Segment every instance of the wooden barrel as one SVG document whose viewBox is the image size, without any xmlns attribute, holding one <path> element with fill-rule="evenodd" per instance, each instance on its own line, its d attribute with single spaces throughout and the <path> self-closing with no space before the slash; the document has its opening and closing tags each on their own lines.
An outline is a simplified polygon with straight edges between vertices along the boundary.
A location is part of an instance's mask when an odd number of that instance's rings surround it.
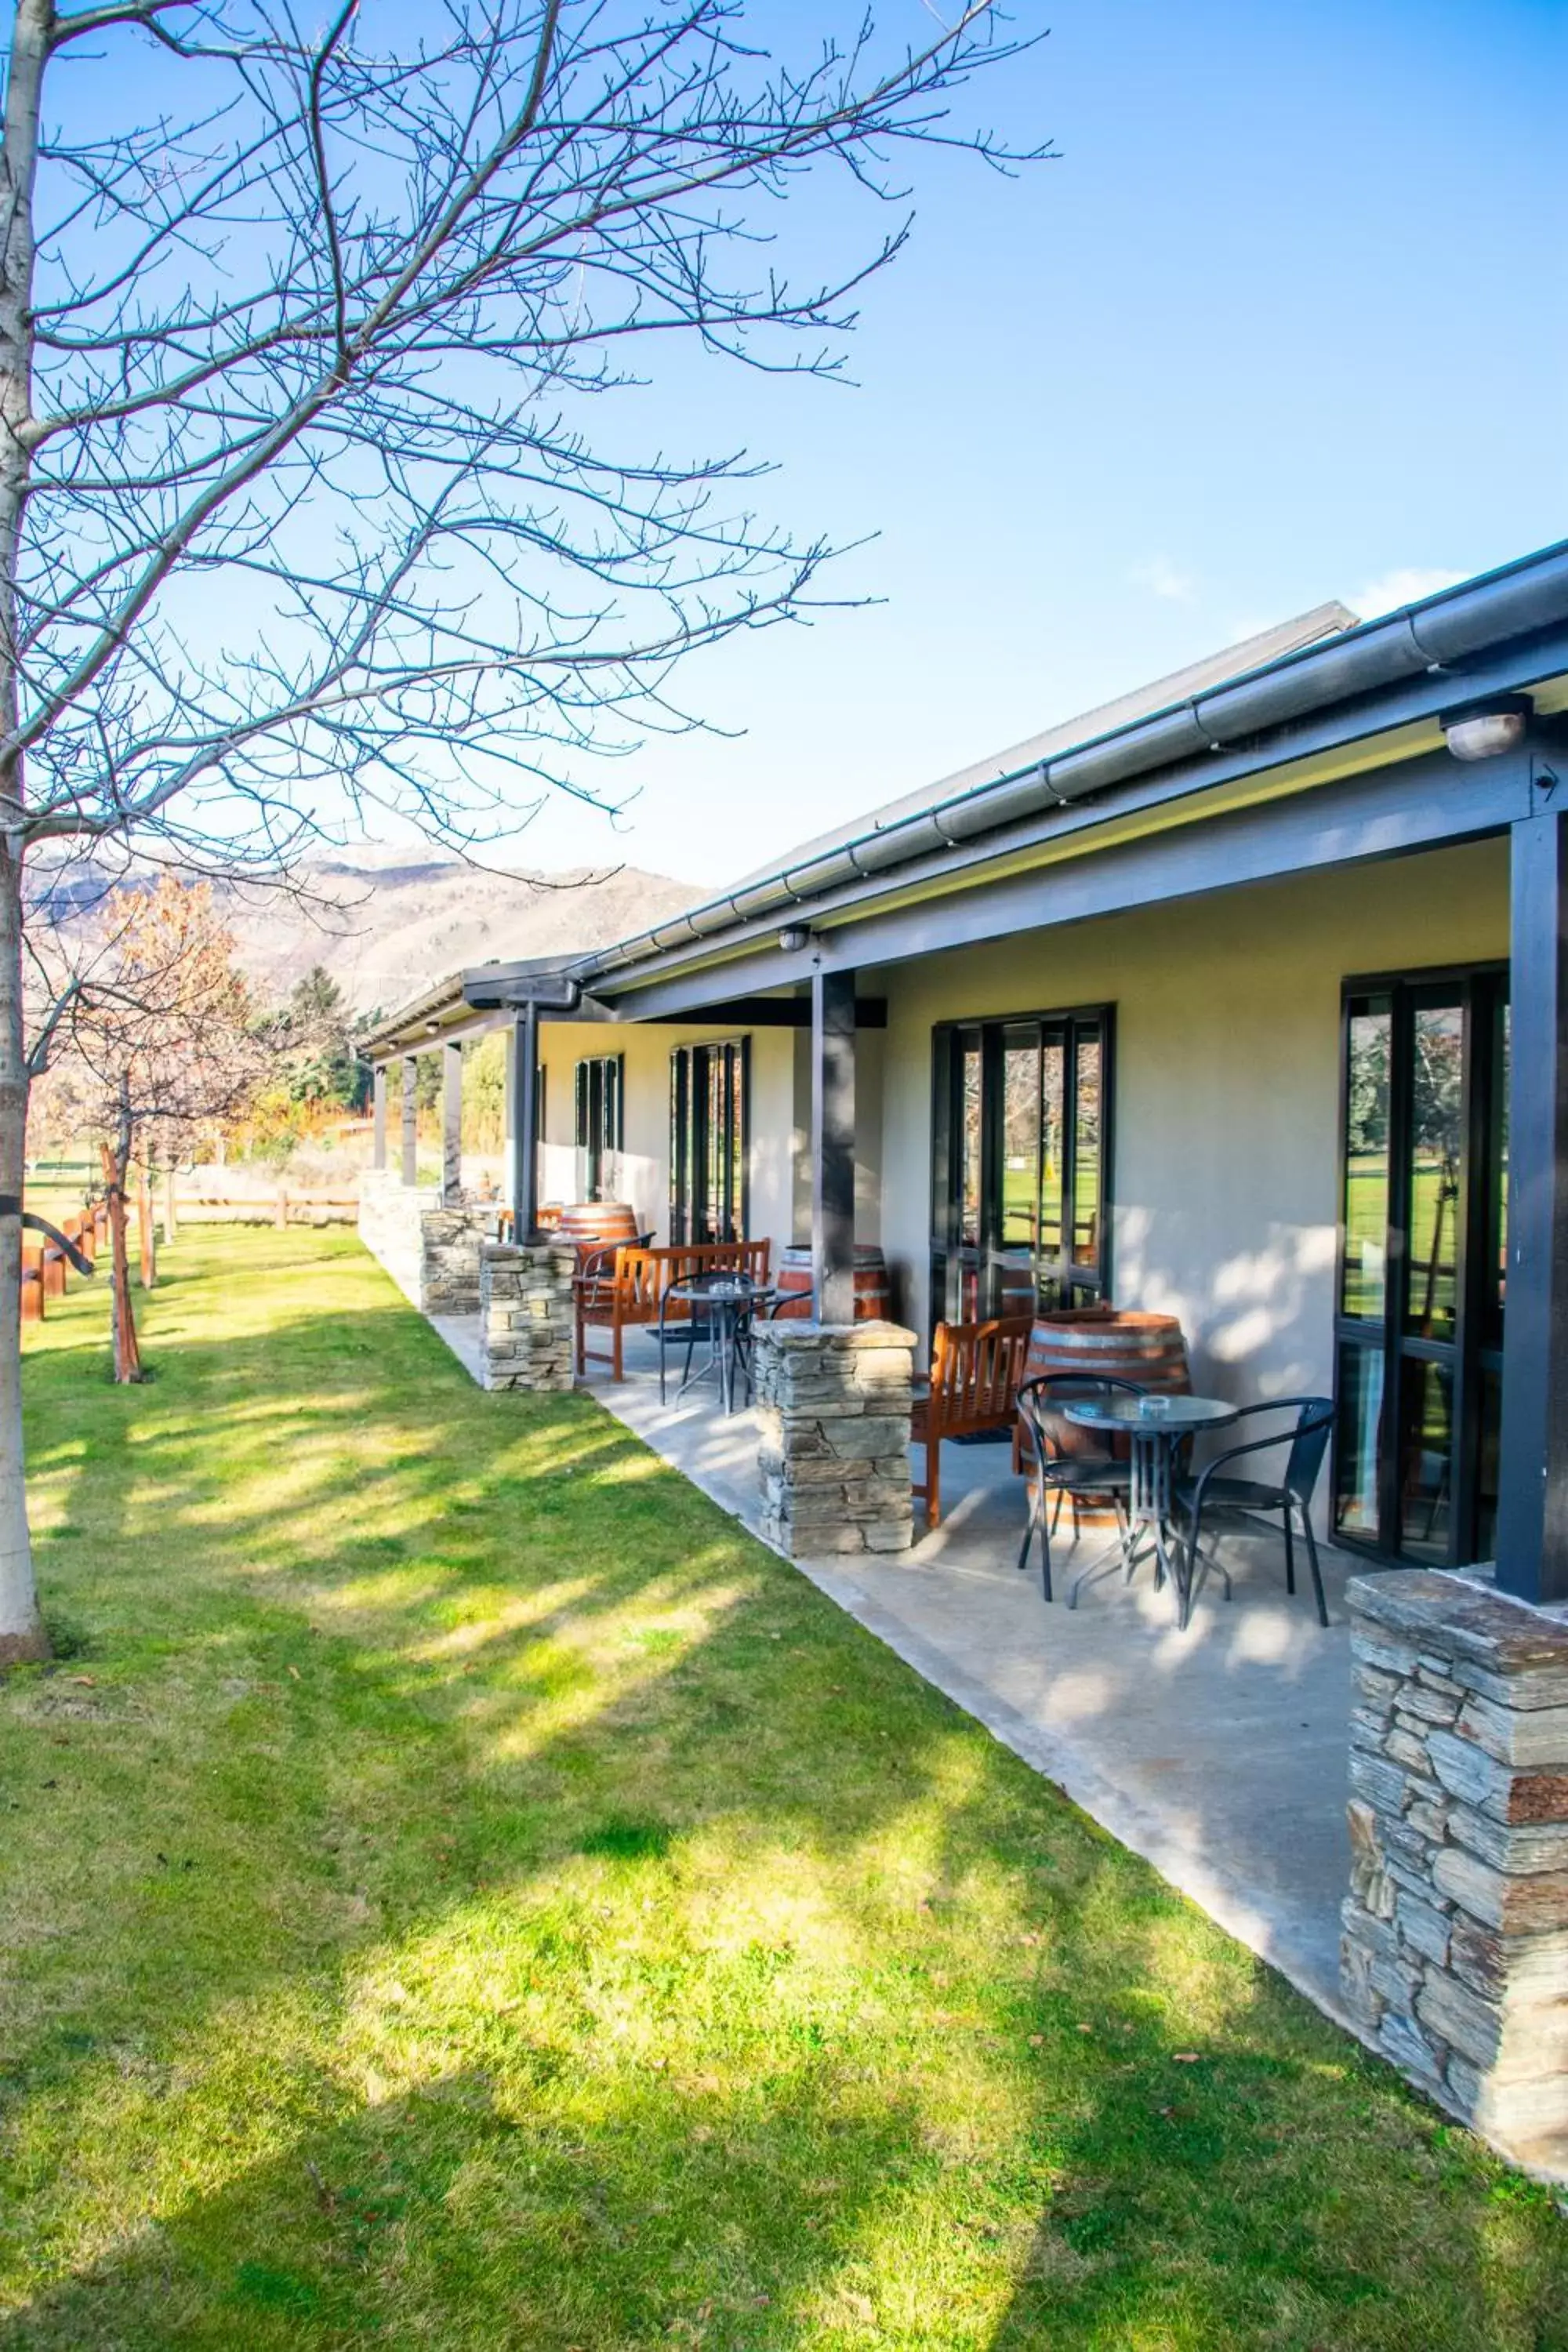
<svg viewBox="0 0 1568 2352">
<path fill-rule="evenodd" d="M 883 1252 L 879 1245 L 857 1244 L 855 1251 L 855 1320 L 891 1319 L 890 1285 Z M 778 1279 L 780 1292 L 810 1294 L 813 1285 L 811 1248 L 807 1245 L 793 1245 L 783 1251 Z M 778 1308 L 779 1316 L 806 1315 L 812 1305 L 806 1295 L 796 1308 L 784 1302 Z"/>
<path fill-rule="evenodd" d="M 25 1243 L 22 1256 L 20 1306 L 20 1319 L 23 1323 L 40 1322 L 45 1319 L 45 1291 L 42 1250 L 35 1245 Z"/>
<path fill-rule="evenodd" d="M 577 1246 L 636 1241 L 639 1230 L 635 1207 L 627 1202 L 592 1202 L 563 1205 L 554 1230 L 554 1237 Z"/>
<path fill-rule="evenodd" d="M 1131 1310 L 1089 1308 L 1037 1319 L 1032 1330 L 1025 1376 L 1068 1375 L 1124 1380 L 1153 1391 L 1187 1392 L 1191 1384 L 1184 1337 L 1177 1318 Z M 1101 1436 L 1068 1420 L 1063 1412 L 1047 1413 L 1046 1422 L 1062 1453 L 1081 1455 L 1102 1454 L 1106 1447 Z M 1080 1517 L 1092 1523 L 1111 1522 L 1113 1513 L 1083 1510 Z M 1124 1455 L 1127 1441 L 1116 1440 L 1111 1451 Z"/>
</svg>

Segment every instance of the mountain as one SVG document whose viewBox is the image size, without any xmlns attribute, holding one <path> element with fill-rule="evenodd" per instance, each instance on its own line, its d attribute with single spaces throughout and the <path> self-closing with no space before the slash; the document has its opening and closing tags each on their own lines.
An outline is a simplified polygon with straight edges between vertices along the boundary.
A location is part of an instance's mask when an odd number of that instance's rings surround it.
<svg viewBox="0 0 1568 2352">
<path fill-rule="evenodd" d="M 489 960 L 576 954 L 647 927 L 703 896 L 700 887 L 629 867 L 547 874 L 495 872 L 438 852 L 395 850 L 367 844 L 299 869 L 302 894 L 233 892 L 224 911 L 237 940 L 238 959 L 265 999 L 280 1000 L 312 966 L 321 964 L 341 985 L 354 1012 L 393 1010 L 455 971 Z"/>
</svg>

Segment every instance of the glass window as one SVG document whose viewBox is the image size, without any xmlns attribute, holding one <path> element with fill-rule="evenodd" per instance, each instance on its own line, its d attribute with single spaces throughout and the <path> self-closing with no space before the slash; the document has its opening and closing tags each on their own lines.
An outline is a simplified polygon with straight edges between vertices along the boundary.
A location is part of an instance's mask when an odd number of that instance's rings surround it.
<svg viewBox="0 0 1568 2352">
<path fill-rule="evenodd" d="M 1414 1006 L 1411 1042 L 1408 1188 L 1408 1276 L 1405 1302 L 1405 1328 L 1424 1339 L 1447 1341 L 1454 1338 L 1457 1321 L 1461 1173 L 1465 1132 L 1465 1016 L 1461 1003 Z"/>
<path fill-rule="evenodd" d="M 1454 1446 L 1452 1369 L 1449 1364 L 1407 1359 L 1402 1367 L 1399 1465 L 1401 1550 L 1406 1557 L 1446 1565 L 1450 1556 Z"/>
<path fill-rule="evenodd" d="M 1040 1131 L 1040 1047 L 1037 1031 L 1018 1039 L 1011 1032 L 1005 1037 L 1003 1057 L 1003 1140 L 1001 1239 L 1004 1248 L 1023 1248 L 1032 1255 L 1037 1242 Z"/>
<path fill-rule="evenodd" d="M 1041 1163 L 1038 1247 L 1042 1261 L 1052 1261 L 1061 1256 L 1066 1172 L 1066 1139 L 1064 1130 L 1066 1045 L 1062 1034 L 1047 1033 L 1044 1038 L 1041 1061 Z"/>
<path fill-rule="evenodd" d="M 1340 1350 L 1337 1412 L 1335 1531 L 1375 1539 L 1379 1528 L 1378 1467 L 1381 1454 L 1384 1360 L 1380 1349 L 1349 1345 Z"/>
<path fill-rule="evenodd" d="M 1103 1252 L 1100 1225 L 1102 1173 L 1101 1043 L 1098 1028 L 1080 1030 L 1077 1042 L 1073 1167 L 1073 1216 L 1072 1261 L 1076 1267 L 1099 1267 Z"/>
<path fill-rule="evenodd" d="M 1348 991 L 1344 1001 L 1344 1126 L 1342 1165 L 1342 1264 L 1337 1325 L 1336 1526 L 1346 1537 L 1423 1563 L 1451 1566 L 1489 1557 L 1495 1545 L 1507 1206 L 1509 1026 L 1506 971 L 1486 966 L 1454 972 L 1401 975 Z"/>
<path fill-rule="evenodd" d="M 1386 997 L 1351 1006 L 1347 1024 L 1345 1156 L 1343 1200 L 1345 1239 L 1341 1311 L 1348 1318 L 1381 1322 L 1386 1311 L 1386 1236 L 1389 1219 L 1390 1169 L 1389 1140 L 1392 1015 Z"/>
<path fill-rule="evenodd" d="M 746 1238 L 749 1117 L 749 1038 L 677 1048 L 671 1058 L 670 1231 L 675 1244 L 735 1240 Z"/>
<path fill-rule="evenodd" d="M 978 1249 L 981 1238 L 983 1131 L 982 1101 L 982 1053 L 978 1043 L 963 1051 L 962 1064 L 960 1238 L 963 1245 Z"/>
<path fill-rule="evenodd" d="M 623 1149 L 623 1055 L 585 1058 L 577 1062 L 575 1073 L 575 1140 L 577 1149 L 579 1199 L 589 1202 L 616 1198 L 619 1181 L 618 1156 Z"/>
<path fill-rule="evenodd" d="M 931 1268 L 935 1312 L 951 1319 L 1064 1307 L 1100 1297 L 1108 1286 L 1108 1211 L 1110 1014 L 1104 1010 L 950 1026 L 936 1032 Z"/>
</svg>

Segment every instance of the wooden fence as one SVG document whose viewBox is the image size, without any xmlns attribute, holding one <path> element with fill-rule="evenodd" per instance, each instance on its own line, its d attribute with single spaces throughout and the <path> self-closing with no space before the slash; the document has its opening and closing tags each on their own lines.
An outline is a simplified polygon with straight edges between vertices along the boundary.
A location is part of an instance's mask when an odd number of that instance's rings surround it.
<svg viewBox="0 0 1568 2352">
<path fill-rule="evenodd" d="M 40 1322 L 45 1319 L 47 1300 L 64 1297 L 70 1264 L 66 1253 L 53 1238 L 24 1228 L 21 1282 L 21 1322 Z M 109 1240 L 109 1209 L 106 1198 L 92 1200 L 79 1213 L 58 1218 L 58 1232 L 93 1259 Z"/>
</svg>

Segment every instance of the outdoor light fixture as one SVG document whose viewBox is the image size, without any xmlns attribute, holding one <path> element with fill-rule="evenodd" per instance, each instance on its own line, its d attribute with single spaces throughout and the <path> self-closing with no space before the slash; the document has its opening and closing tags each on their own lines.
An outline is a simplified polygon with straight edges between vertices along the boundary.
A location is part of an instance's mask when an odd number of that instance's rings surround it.
<svg viewBox="0 0 1568 2352">
<path fill-rule="evenodd" d="M 787 953 L 795 953 L 802 950 L 809 944 L 812 935 L 808 926 L 799 924 L 784 927 L 778 934 L 778 944 L 781 950 Z"/>
<path fill-rule="evenodd" d="M 1450 752 L 1460 761 L 1477 762 L 1508 752 L 1521 743 L 1534 706 L 1528 694 L 1503 694 L 1485 701 L 1442 713 L 1439 719 Z"/>
</svg>

